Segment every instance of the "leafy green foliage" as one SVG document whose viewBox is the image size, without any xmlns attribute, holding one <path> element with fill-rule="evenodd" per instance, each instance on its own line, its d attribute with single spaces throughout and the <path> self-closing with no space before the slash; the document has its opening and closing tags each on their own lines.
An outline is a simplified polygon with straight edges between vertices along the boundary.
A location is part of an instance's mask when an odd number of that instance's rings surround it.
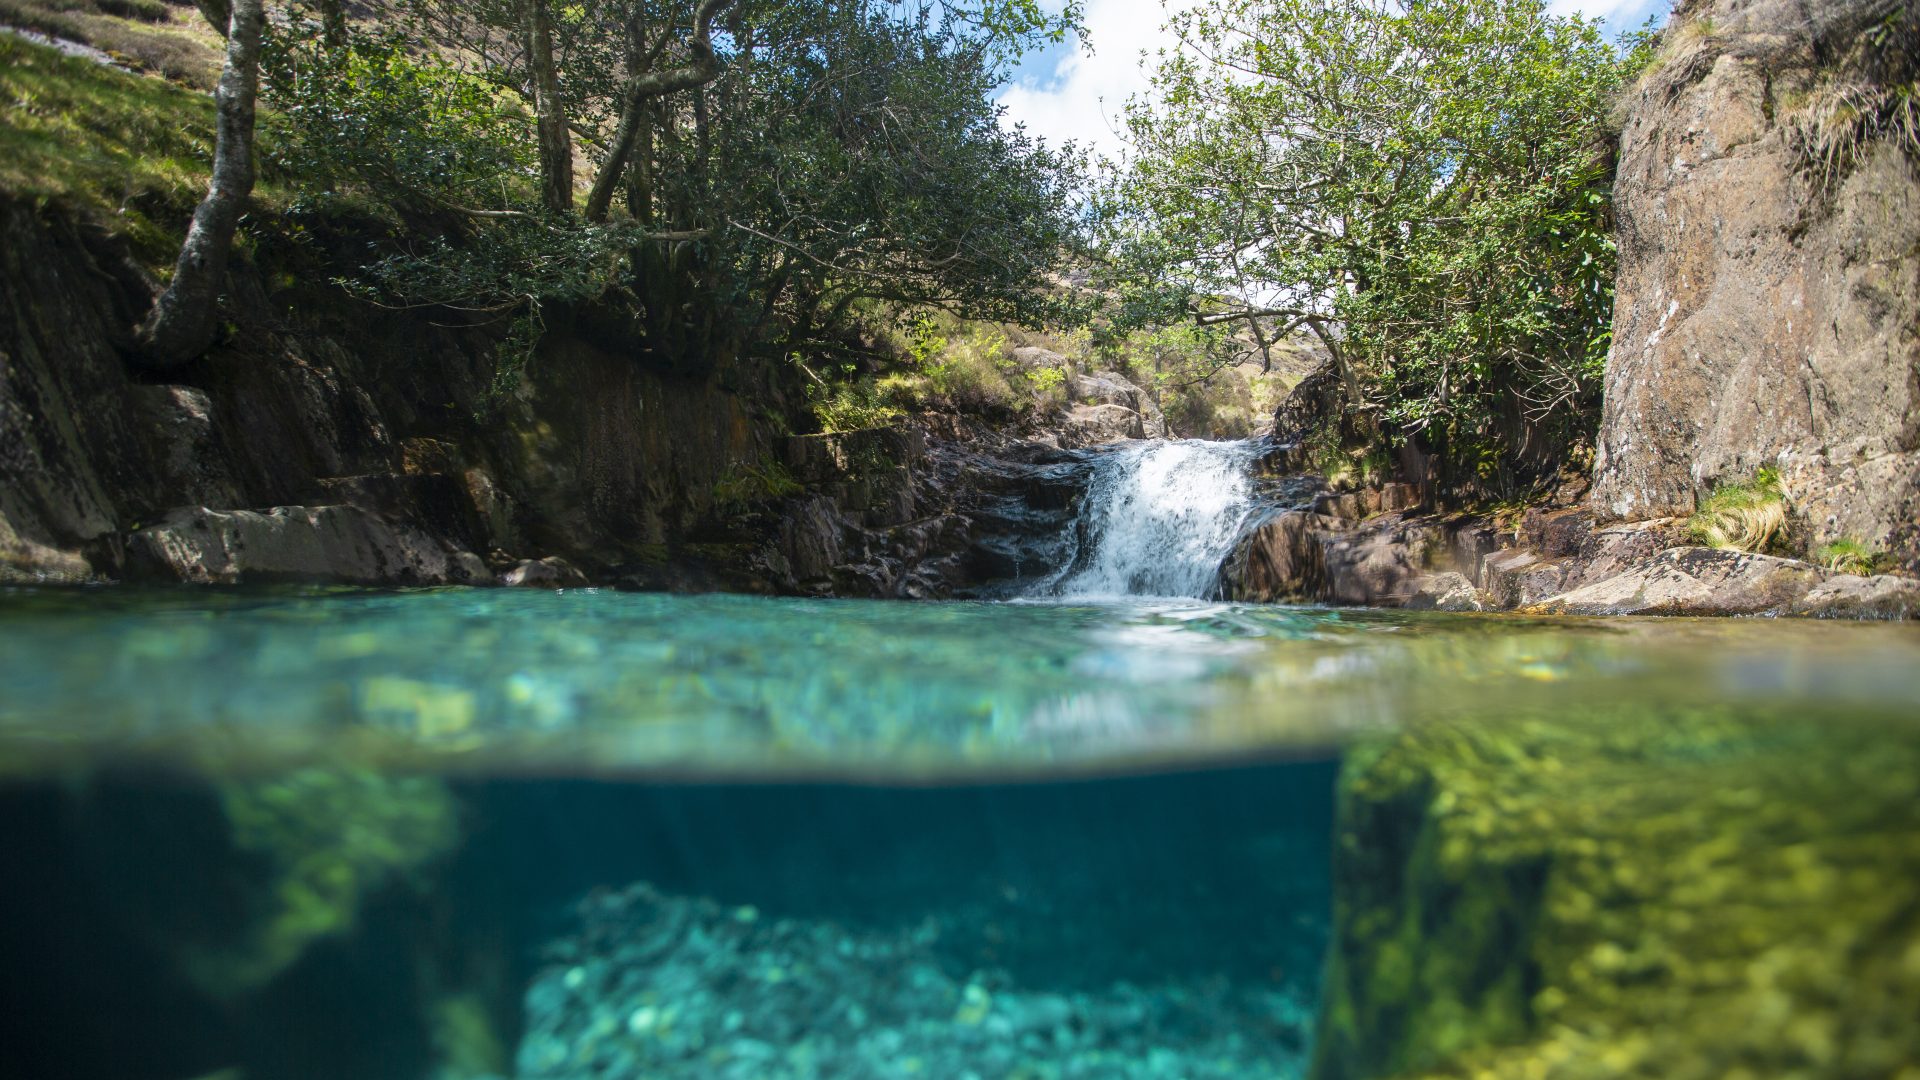
<svg viewBox="0 0 1920 1080">
<path fill-rule="evenodd" d="M 526 111 L 518 98 L 430 53 L 419 54 L 402 35 L 388 31 L 355 31 L 344 48 L 326 47 L 317 22 L 298 17 L 270 25 L 262 47 L 268 99 L 284 120 L 287 137 L 268 150 L 276 162 L 307 180 L 309 202 L 337 198 L 350 188 L 408 209 L 493 208 L 511 204 L 528 183 L 535 160 Z"/>
<path fill-rule="evenodd" d="M 1182 48 L 1162 58 L 1152 95 L 1128 106 L 1136 161 L 1107 191 L 1104 222 L 1130 292 L 1123 321 L 1189 318 L 1204 324 L 1235 322 L 1271 341 L 1305 329 L 1318 334 L 1340 369 L 1349 417 L 1388 441 L 1414 439 L 1464 467 L 1456 482 L 1498 491 L 1546 469 L 1563 449 L 1591 433 L 1608 339 L 1614 259 L 1609 208 L 1611 165 L 1605 125 L 1609 97 L 1639 62 L 1607 45 L 1594 23 L 1547 15 L 1543 0 L 1235 0 L 1175 15 Z"/>
<path fill-rule="evenodd" d="M 889 426 L 905 414 L 871 378 L 861 377 L 850 364 L 829 372 L 831 380 L 816 376 L 807 386 L 808 403 L 819 429 L 826 433 L 842 433 Z"/>
<path fill-rule="evenodd" d="M 511 313 L 555 301 L 612 306 L 645 339 L 642 352 L 684 371 L 706 370 L 739 356 L 804 354 L 827 375 L 838 370 L 862 303 L 876 300 L 998 318 L 1030 315 L 1046 305 L 1045 278 L 1075 244 L 1075 162 L 1000 127 L 992 96 L 1011 56 L 1073 28 L 1030 0 L 943 3 L 912 10 L 878 0 L 848 4 L 740 0 L 713 38 L 720 72 L 713 82 L 633 106 L 625 91 L 629 75 L 679 61 L 691 0 L 606 0 L 551 6 L 561 101 L 585 158 L 606 169 L 615 128 L 631 118 L 641 130 L 624 170 L 625 200 L 604 223 L 543 208 L 535 121 L 517 3 L 396 0 L 383 6 L 384 30 L 355 29 L 346 48 L 329 47 L 312 23 L 297 15 L 280 30 L 269 54 L 273 100 L 293 134 L 280 157 L 316 179 L 300 208 L 316 212 L 358 200 L 395 210 L 411 238 L 376 252 L 355 287 L 380 302 Z M 870 388 L 814 403 L 844 425 L 866 410 Z M 634 41 L 660 42 L 663 56 L 636 56 Z"/>
</svg>

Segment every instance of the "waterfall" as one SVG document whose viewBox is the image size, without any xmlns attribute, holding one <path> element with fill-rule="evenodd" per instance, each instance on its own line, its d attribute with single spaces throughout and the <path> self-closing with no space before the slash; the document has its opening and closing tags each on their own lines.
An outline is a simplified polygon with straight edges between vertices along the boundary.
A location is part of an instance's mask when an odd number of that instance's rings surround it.
<svg viewBox="0 0 1920 1080">
<path fill-rule="evenodd" d="M 1061 597 L 1149 596 L 1206 597 L 1215 593 L 1220 568 L 1258 507 L 1249 467 L 1258 452 L 1254 443 L 1183 440 L 1129 444 L 1109 453 L 1098 463 L 1074 526 L 1079 549 L 1070 566 L 1043 591 Z"/>
</svg>

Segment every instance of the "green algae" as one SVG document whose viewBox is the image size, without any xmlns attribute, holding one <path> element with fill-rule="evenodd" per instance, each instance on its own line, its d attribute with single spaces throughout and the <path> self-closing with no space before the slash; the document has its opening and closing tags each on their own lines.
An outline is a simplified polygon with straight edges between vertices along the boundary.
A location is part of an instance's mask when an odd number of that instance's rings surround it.
<svg viewBox="0 0 1920 1080">
<path fill-rule="evenodd" d="M 1336 856 L 1336 926 L 1314 1075 L 1324 1080 L 1390 1076 L 1505 1078 L 1761 1078 L 1920 1075 L 1920 1026 L 1912 1009 L 1920 994 L 1920 738 L 1908 717 L 1859 709 L 1567 705 L 1542 698 L 1532 707 L 1436 718 L 1351 752 L 1343 774 Z"/>
<path fill-rule="evenodd" d="M 294 964 L 318 939 L 350 932 L 364 898 L 393 884 L 426 885 L 422 872 L 455 847 L 460 836 L 458 804 L 443 780 L 427 777 L 385 776 L 365 770 L 308 768 L 270 779 L 222 784 L 217 788 L 238 865 L 253 868 L 247 879 L 249 919 L 220 943 L 190 948 L 182 958 L 182 968 L 195 983 L 217 997 L 230 997 L 261 987 Z"/>
</svg>

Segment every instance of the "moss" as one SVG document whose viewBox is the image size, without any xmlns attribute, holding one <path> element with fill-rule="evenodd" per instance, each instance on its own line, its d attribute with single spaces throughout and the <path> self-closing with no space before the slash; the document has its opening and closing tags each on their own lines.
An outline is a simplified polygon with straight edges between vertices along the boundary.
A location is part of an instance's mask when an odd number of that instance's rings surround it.
<svg viewBox="0 0 1920 1080">
<path fill-rule="evenodd" d="M 1920 802 L 1920 745 L 1900 718 L 1722 709 L 1564 709 L 1545 699 L 1497 720 L 1465 715 L 1424 724 L 1353 754 L 1343 772 L 1336 877 L 1336 933 L 1315 1075 L 1323 1080 L 1389 1076 L 1518 1078 L 1891 1076 L 1920 1058 L 1920 1032 L 1911 1007 L 1920 997 Z"/>
<path fill-rule="evenodd" d="M 457 802 L 442 781 L 432 778 L 393 777 L 362 770 L 305 769 L 266 781 L 226 783 L 220 790 L 220 801 L 229 821 L 234 847 L 261 869 L 249 903 L 253 916 L 224 946 L 197 948 L 183 959 L 186 971 L 210 993 L 227 998 L 262 985 L 293 964 L 314 941 L 352 929 L 362 900 L 377 889 L 410 880 L 454 846 L 459 836 Z"/>
<path fill-rule="evenodd" d="M 711 493 L 713 503 L 724 509 L 738 509 L 752 504 L 770 501 L 800 493 L 803 489 L 781 462 L 764 456 L 758 463 L 735 463 L 715 484 Z"/>
</svg>

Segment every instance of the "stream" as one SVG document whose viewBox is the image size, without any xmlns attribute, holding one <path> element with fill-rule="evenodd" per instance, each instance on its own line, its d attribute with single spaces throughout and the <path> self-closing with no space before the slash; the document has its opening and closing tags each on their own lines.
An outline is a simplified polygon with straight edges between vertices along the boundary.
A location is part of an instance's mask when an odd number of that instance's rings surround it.
<svg viewBox="0 0 1920 1080">
<path fill-rule="evenodd" d="M 1433 859 L 1464 869 L 1485 858 L 1501 886 L 1526 904 L 1645 821 L 1686 821 L 1635 843 L 1698 845 L 1731 874 L 1783 848 L 1844 852 L 1854 889 L 1913 882 L 1920 634 L 1905 626 L 1746 620 L 1573 620 L 1236 604 L 1212 600 L 1222 559 L 1265 508 L 1246 444 L 1132 443 L 1099 457 L 1052 565 L 1025 575 L 1009 600 L 922 603 L 543 590 L 0 589 L 0 823 L 14 854 L 0 887 L 1 1075 L 28 1077 L 422 1080 L 495 1077 L 1285 1077 L 1382 1075 L 1427 1051 L 1405 1024 L 1356 1049 L 1350 1023 L 1396 991 L 1364 980 L 1370 940 L 1350 936 L 1369 906 L 1404 903 Z M 1513 863 L 1512 844 L 1553 852 L 1559 829 L 1582 855 Z M 1474 949 L 1427 907 L 1430 950 Z M 1460 840 L 1423 864 L 1416 845 L 1457 819 Z M 1782 789 L 1781 761 L 1833 781 Z M 1846 847 L 1864 829 L 1885 829 L 1893 847 Z M 1647 890 L 1613 904 L 1666 910 Z M 1445 807 L 1402 820 L 1409 798 Z M 1714 799 L 1760 792 L 1725 814 Z M 1744 831 L 1781 812 L 1761 843 Z M 1556 969 L 1535 957 L 1532 989 Z"/>
</svg>

